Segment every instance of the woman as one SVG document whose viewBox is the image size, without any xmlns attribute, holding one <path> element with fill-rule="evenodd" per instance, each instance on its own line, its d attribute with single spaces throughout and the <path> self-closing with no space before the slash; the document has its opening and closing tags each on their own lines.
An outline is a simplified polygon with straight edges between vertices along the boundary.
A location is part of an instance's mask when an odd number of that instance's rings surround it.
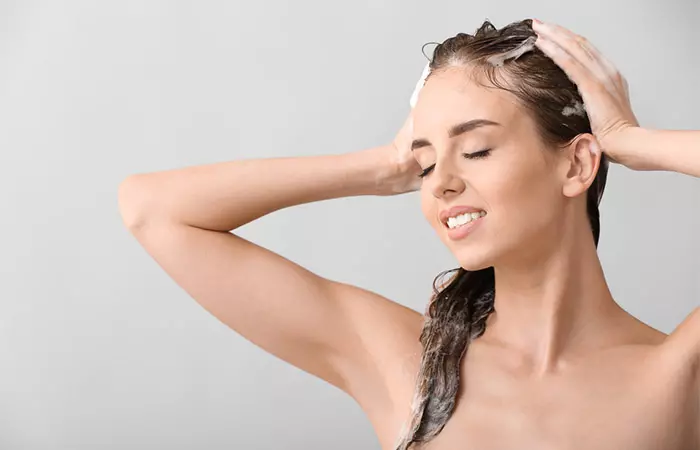
<svg viewBox="0 0 700 450">
<path fill-rule="evenodd" d="M 496 30 L 487 20 L 473 36 L 461 33 L 438 46 L 413 112 L 392 144 L 342 155 L 236 161 L 132 176 L 120 185 L 120 211 L 131 232 L 172 278 L 213 315 L 260 348 L 340 388 L 358 402 L 373 425 L 383 449 L 425 448 L 436 449 L 700 449 L 700 312 L 696 309 L 669 337 L 634 318 L 615 303 L 606 284 L 596 250 L 599 233 L 598 204 L 605 185 L 608 159 L 636 170 L 670 170 L 700 177 L 700 132 L 640 129 L 630 107 L 625 81 L 589 42 L 561 27 L 524 21 Z M 284 207 L 344 196 L 398 194 L 420 189 L 422 211 L 461 265 L 430 301 L 425 316 L 368 290 L 320 277 L 284 258 L 228 231 Z"/>
</svg>

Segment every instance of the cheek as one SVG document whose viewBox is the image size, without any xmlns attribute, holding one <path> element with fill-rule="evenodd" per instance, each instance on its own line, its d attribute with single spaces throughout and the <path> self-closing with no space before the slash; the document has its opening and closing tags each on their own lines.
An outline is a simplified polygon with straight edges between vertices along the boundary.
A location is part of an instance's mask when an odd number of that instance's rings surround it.
<svg viewBox="0 0 700 450">
<path fill-rule="evenodd" d="M 436 226 L 436 218 L 438 213 L 436 201 L 428 191 L 427 189 L 422 188 L 420 192 L 421 202 L 421 210 L 425 218 L 431 225 Z"/>
<path fill-rule="evenodd" d="M 481 192 L 487 206 L 506 224 L 516 224 L 520 227 L 527 223 L 536 224 L 545 218 L 556 203 L 556 187 L 546 173 L 536 170 L 512 170 L 505 176 L 493 177 L 489 180 L 484 180 L 484 188 Z M 519 169 L 525 169 L 521 165 Z"/>
</svg>

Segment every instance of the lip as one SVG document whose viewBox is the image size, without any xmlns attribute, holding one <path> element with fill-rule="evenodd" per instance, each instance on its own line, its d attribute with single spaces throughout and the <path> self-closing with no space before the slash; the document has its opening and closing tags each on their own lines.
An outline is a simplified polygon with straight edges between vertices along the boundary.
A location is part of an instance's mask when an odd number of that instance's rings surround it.
<svg viewBox="0 0 700 450">
<path fill-rule="evenodd" d="M 483 211 L 481 209 L 465 205 L 458 205 L 446 210 L 440 211 L 439 217 L 440 221 L 446 226 L 448 218 L 456 216 L 465 213 L 469 212 L 470 213 Z"/>
</svg>

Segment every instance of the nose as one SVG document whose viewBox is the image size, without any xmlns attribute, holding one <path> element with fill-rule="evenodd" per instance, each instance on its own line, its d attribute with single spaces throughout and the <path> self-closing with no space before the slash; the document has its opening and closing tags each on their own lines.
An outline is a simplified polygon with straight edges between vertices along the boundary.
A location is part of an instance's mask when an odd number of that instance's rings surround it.
<svg viewBox="0 0 700 450">
<path fill-rule="evenodd" d="M 430 175 L 430 181 L 434 184 L 431 188 L 433 194 L 435 198 L 445 198 L 450 196 L 459 195 L 463 192 L 466 187 L 466 184 L 458 172 L 449 161 L 444 160 L 437 162 Z"/>
</svg>

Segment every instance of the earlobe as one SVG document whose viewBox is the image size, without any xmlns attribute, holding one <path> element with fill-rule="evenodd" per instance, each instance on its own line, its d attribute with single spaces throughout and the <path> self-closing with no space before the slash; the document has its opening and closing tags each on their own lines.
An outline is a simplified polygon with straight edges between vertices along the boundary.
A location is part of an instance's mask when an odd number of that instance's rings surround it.
<svg viewBox="0 0 700 450">
<path fill-rule="evenodd" d="M 564 186 L 564 194 L 569 197 L 575 197 L 586 191 L 594 181 L 596 177 L 600 163 L 601 155 L 600 148 L 595 137 L 588 133 L 577 136 L 569 145 L 565 150 L 568 164 L 568 171 Z"/>
</svg>

